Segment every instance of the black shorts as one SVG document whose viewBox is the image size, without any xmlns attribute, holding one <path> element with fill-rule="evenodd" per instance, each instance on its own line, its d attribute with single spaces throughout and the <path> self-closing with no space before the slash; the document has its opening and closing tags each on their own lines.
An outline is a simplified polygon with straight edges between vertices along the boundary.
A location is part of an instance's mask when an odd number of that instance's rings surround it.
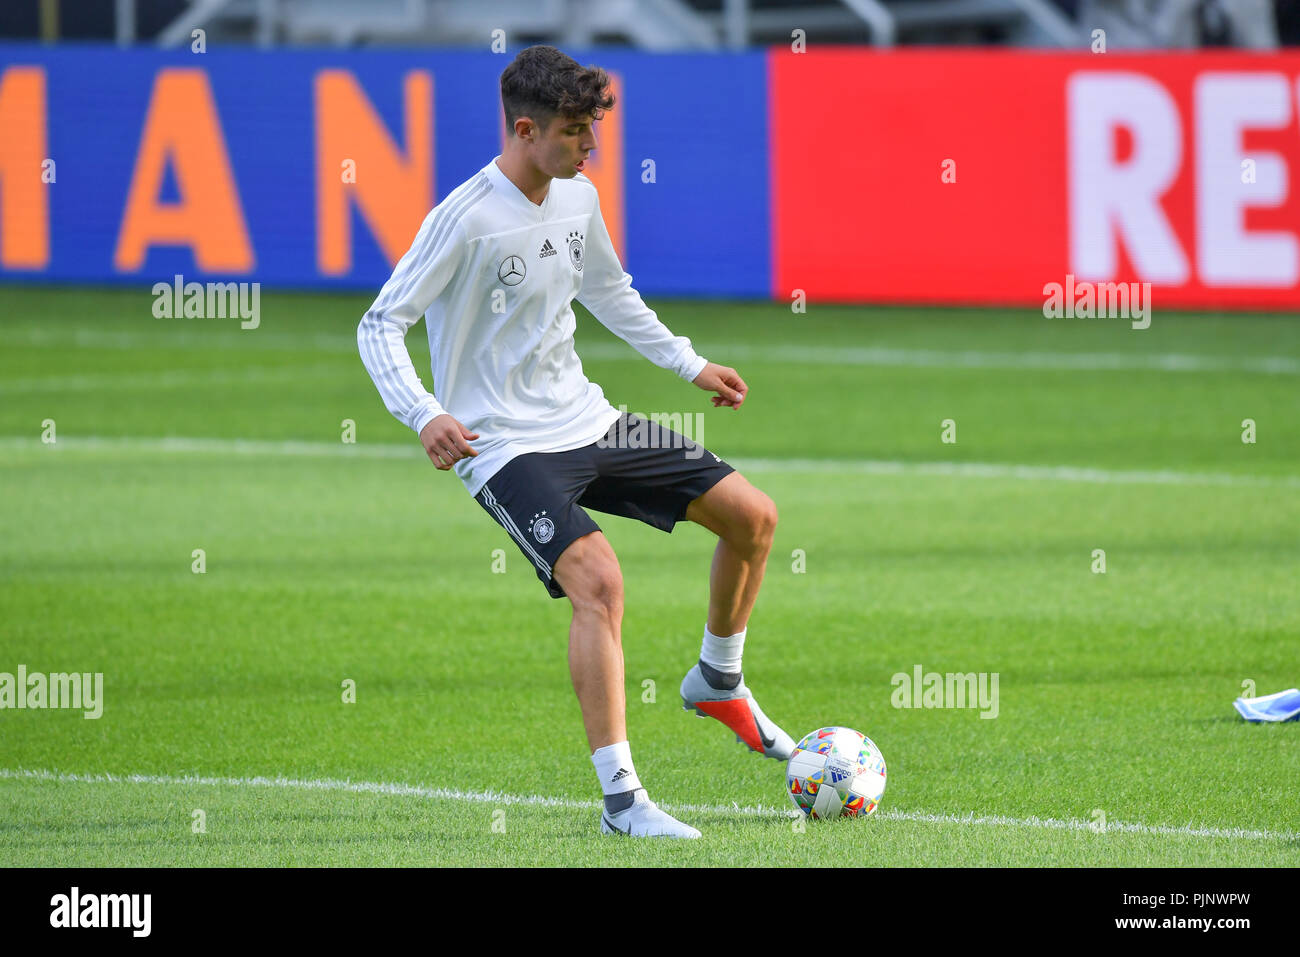
<svg viewBox="0 0 1300 957">
<path fill-rule="evenodd" d="M 552 572 L 558 558 L 571 542 L 600 528 L 582 507 L 635 519 L 670 533 L 684 517 L 689 504 L 735 470 L 705 447 L 657 423 L 624 413 L 601 440 L 574 450 L 548 453 L 534 452 L 516 456 L 493 475 L 474 498 L 503 526 L 533 565 L 552 598 L 566 596 Z"/>
</svg>

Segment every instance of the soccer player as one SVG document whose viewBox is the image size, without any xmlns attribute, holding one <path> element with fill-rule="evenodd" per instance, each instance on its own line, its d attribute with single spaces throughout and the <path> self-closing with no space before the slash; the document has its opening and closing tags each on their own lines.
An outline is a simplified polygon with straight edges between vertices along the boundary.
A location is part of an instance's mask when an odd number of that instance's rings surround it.
<svg viewBox="0 0 1300 957">
<path fill-rule="evenodd" d="M 735 370 L 698 357 L 688 338 L 673 336 L 631 286 L 607 234 L 595 188 L 581 170 L 597 143 L 592 126 L 614 103 L 605 70 L 580 65 L 552 46 L 533 46 L 521 51 L 500 77 L 508 140 L 501 154 L 435 206 L 357 329 L 359 352 L 389 411 L 414 431 L 438 470 L 454 469 L 472 496 L 509 533 L 553 598 L 569 597 L 573 610 L 569 641 L 570 671 L 604 798 L 601 833 L 696 838 L 699 832 L 657 808 L 640 782 L 627 741 L 621 625 L 624 591 L 619 563 L 607 539 L 584 508 L 636 519 L 669 533 L 684 518 L 718 535 L 711 571 L 709 607 L 700 656 L 679 686 L 685 709 L 721 720 L 749 749 L 785 761 L 793 749 L 793 740 L 763 714 L 742 679 L 742 648 L 778 520 L 774 502 L 716 455 L 669 429 L 612 408 L 599 386 L 587 380 L 575 350 L 573 298 L 652 363 L 711 393 L 713 406 L 740 409 L 748 388 Z M 423 315 L 427 326 L 435 395 L 425 390 L 404 345 L 405 334 Z"/>
</svg>

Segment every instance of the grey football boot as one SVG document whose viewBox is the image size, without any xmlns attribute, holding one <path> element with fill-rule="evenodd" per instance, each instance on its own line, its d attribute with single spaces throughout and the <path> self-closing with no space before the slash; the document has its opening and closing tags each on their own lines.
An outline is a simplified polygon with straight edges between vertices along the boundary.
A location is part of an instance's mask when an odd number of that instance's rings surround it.
<svg viewBox="0 0 1300 957">
<path fill-rule="evenodd" d="M 657 807 L 644 788 L 637 788 L 630 796 L 626 807 L 611 813 L 608 806 L 612 798 L 607 800 L 601 818 L 601 834 L 621 834 L 634 837 L 664 837 L 694 839 L 702 837 L 698 830 L 677 820 Z"/>
<path fill-rule="evenodd" d="M 765 715 L 744 683 L 743 675 L 733 689 L 721 689 L 709 683 L 700 663 L 696 663 L 683 679 L 680 690 L 684 710 L 694 710 L 698 717 L 712 717 L 723 723 L 735 734 L 737 739 L 759 754 L 783 761 L 788 760 L 794 749 L 795 743 L 791 737 Z M 710 667 L 711 676 L 716 680 L 722 676 Z"/>
</svg>

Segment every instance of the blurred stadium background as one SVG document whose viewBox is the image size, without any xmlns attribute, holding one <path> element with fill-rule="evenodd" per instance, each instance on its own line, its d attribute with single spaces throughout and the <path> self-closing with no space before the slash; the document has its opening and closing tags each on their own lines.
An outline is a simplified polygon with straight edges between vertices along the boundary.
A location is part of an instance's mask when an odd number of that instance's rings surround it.
<svg viewBox="0 0 1300 957">
<path fill-rule="evenodd" d="M 0 15 L 3 49 L 4 202 L 0 274 L 4 279 L 135 283 L 150 275 L 258 280 L 272 288 L 378 288 L 427 210 L 500 148 L 496 81 L 508 52 L 537 41 L 596 51 L 614 75 L 622 104 L 600 127 L 603 143 L 590 172 L 626 263 L 643 294 L 789 300 L 797 288 L 813 301 L 1033 304 L 1053 278 L 1151 282 L 1161 306 L 1295 306 L 1297 299 L 1294 168 L 1296 55 L 1278 49 L 1296 39 L 1295 5 L 1253 0 L 1052 3 L 1047 0 L 861 0 L 780 5 L 748 2 L 462 3 L 413 0 L 9 3 Z M 53 182 L 22 180 L 33 163 Z"/>
<path fill-rule="evenodd" d="M 0 604 L 0 670 L 105 672 L 105 715 L 0 713 L 0 864 L 693 863 L 837 864 L 1294 864 L 1296 752 L 1280 728 L 1246 727 L 1230 710 L 1235 695 L 1294 687 L 1300 619 L 1300 189 L 1300 11 L 1268 0 L 847 0 L 843 2 L 323 0 L 10 0 L 0 8 Z M 633 282 L 669 327 L 747 377 L 753 397 L 732 417 L 648 364 L 580 310 L 578 353 L 614 405 L 706 416 L 703 440 L 774 496 L 783 519 L 747 647 L 747 680 L 796 736 L 831 722 L 861 727 L 881 745 L 892 775 L 882 812 L 865 828 L 795 834 L 780 817 L 781 775 L 682 714 L 672 699 L 699 642 L 712 541 L 697 527 L 673 534 L 602 518 L 628 580 L 625 624 L 632 745 L 654 796 L 723 838 L 679 853 L 595 842 L 594 793 L 563 653 L 568 618 L 453 477 L 428 469 L 413 436 L 387 415 L 355 352 L 355 326 L 431 206 L 501 150 L 498 75 L 516 51 L 539 41 L 611 70 L 618 97 L 587 170 Z M 916 669 L 1002 675 L 998 718 L 891 707 L 891 676 Z M 1151 284 L 1152 322 L 1044 316 L 1045 286 L 1067 280 Z M 261 312 L 254 329 L 228 318 L 160 318 L 156 286 L 257 282 Z M 209 810 L 208 836 L 195 842 L 190 809 Z M 407 341 L 428 386 L 423 331 Z M 339 704 L 343 680 L 357 681 L 357 705 Z M 508 806 L 509 831 L 489 829 L 496 807 Z M 1125 826 L 1099 839 L 1096 814 Z M 111 776 L 145 774 L 135 791 Z"/>
<path fill-rule="evenodd" d="M 518 46 L 541 42 L 577 47 L 614 45 L 663 52 L 737 50 L 786 41 L 795 23 L 815 42 L 843 44 L 1003 45 L 1070 49 L 1097 28 L 1107 29 L 1113 48 L 1176 49 L 1223 46 L 1269 49 L 1300 42 L 1300 14 L 1295 3 L 1266 0 L 756 0 L 564 0 L 468 2 L 457 0 L 35 0 L 9 4 L 0 21 L 0 36 L 25 39 L 114 41 L 124 46 L 142 42 L 174 47 L 187 44 L 192 28 L 206 28 L 215 42 L 262 45 L 411 45 L 480 49 L 492 29 L 505 29 Z"/>
</svg>

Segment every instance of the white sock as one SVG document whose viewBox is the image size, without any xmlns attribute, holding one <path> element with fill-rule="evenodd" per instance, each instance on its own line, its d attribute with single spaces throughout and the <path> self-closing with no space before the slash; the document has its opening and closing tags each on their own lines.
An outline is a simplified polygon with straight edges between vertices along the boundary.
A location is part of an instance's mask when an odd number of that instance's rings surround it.
<svg viewBox="0 0 1300 957">
<path fill-rule="evenodd" d="M 603 794 L 607 796 L 628 792 L 642 787 L 631 758 L 629 742 L 625 741 L 600 748 L 593 752 L 591 758 L 602 787 Z"/>
<path fill-rule="evenodd" d="M 735 635 L 724 637 L 714 635 L 709 629 L 706 623 L 700 656 L 700 660 L 724 674 L 733 674 L 742 672 L 742 652 L 747 629 L 743 629 Z"/>
</svg>

